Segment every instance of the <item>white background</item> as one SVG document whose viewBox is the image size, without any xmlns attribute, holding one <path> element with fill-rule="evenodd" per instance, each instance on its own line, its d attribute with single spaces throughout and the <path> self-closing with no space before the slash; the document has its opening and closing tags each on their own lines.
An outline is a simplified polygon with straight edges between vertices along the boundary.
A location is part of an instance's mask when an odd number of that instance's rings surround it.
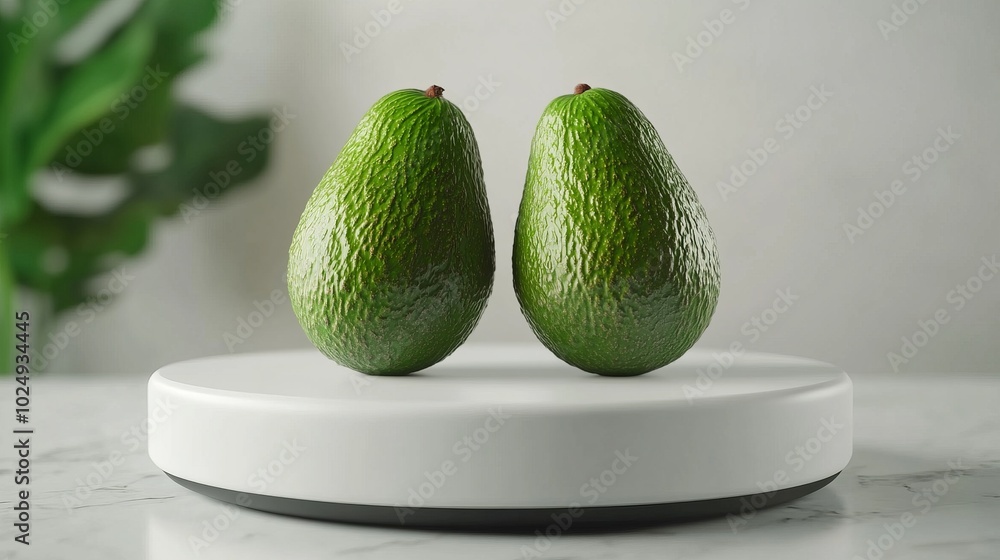
<svg viewBox="0 0 1000 560">
<path fill-rule="evenodd" d="M 135 277 L 114 303 L 81 329 L 49 369 L 146 373 L 170 361 L 230 351 L 224 338 L 276 289 L 283 290 L 288 243 L 305 201 L 366 109 L 379 97 L 395 89 L 443 85 L 446 97 L 464 106 L 480 145 L 497 240 L 497 280 L 488 309 L 471 341 L 533 341 L 511 288 L 510 249 L 532 131 L 546 102 L 583 82 L 621 92 L 646 112 L 705 205 L 722 251 L 723 286 L 718 311 L 699 345 L 724 348 L 736 341 L 751 349 L 808 356 L 838 364 L 850 372 L 893 370 L 888 357 L 941 308 L 947 319 L 906 364 L 897 364 L 900 372 L 998 371 L 1000 278 L 971 284 L 981 290 L 960 309 L 949 292 L 978 274 L 982 258 L 998 254 L 1000 141 L 1000 4 L 989 0 L 898 2 L 898 31 L 879 25 L 893 16 L 893 1 L 590 1 L 577 5 L 570 1 L 399 1 L 400 11 L 365 44 L 354 37 L 389 3 L 385 0 L 341 2 L 227 0 L 223 23 L 207 38 L 213 58 L 180 82 L 179 94 L 224 115 L 283 107 L 296 116 L 276 137 L 271 168 L 253 185 L 186 221 L 181 216 L 157 227 L 150 251 L 124 268 Z M 245 341 L 231 346 L 238 352 L 308 346 L 286 300 Z M 770 137 L 778 147 L 742 186 L 724 198 L 717 185 Z M 844 230 L 898 178 L 906 188 L 863 233 L 850 239 Z M 932 145 L 939 127 L 960 135 L 918 178 L 906 162 Z M 778 289 L 799 297 L 785 313 L 770 314 Z M 817 87 L 833 94 L 815 110 L 800 109 Z M 791 135 L 779 121 L 797 110 L 808 117 Z M 764 314 L 775 322 L 758 336 L 743 324 Z M 727 23 L 712 24 L 719 36 L 704 30 L 728 8 Z M 482 79 L 497 84 L 472 100 Z M 343 44 L 364 45 L 346 60 Z"/>
</svg>

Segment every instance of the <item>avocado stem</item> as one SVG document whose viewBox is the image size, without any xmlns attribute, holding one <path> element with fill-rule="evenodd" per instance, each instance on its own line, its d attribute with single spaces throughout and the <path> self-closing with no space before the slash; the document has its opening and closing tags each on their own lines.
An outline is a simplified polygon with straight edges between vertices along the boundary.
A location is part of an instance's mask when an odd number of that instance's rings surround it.
<svg viewBox="0 0 1000 560">
<path fill-rule="evenodd" d="M 574 89 L 574 94 L 578 95 L 583 93 L 591 89 L 592 89 L 590 85 L 583 83 L 579 83 L 581 84 L 576 85 Z"/>
<path fill-rule="evenodd" d="M 426 89 L 424 94 L 431 98 L 437 98 L 441 97 L 445 89 L 437 85 L 433 85 Z"/>
</svg>

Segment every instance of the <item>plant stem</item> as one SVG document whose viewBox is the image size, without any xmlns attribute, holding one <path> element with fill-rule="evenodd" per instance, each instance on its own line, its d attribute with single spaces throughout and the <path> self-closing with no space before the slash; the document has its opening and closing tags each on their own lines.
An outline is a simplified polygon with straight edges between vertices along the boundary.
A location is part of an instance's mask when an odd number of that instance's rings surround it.
<svg viewBox="0 0 1000 560">
<path fill-rule="evenodd" d="M 14 369 L 12 351 L 14 344 L 14 301 L 15 285 L 5 245 L 5 239 L 0 238 L 0 375 L 12 373 Z"/>
</svg>

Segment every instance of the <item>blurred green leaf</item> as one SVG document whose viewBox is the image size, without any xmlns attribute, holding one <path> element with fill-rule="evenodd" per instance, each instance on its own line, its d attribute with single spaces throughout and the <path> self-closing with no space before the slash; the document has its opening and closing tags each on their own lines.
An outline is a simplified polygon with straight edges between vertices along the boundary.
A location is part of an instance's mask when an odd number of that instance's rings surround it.
<svg viewBox="0 0 1000 560">
<path fill-rule="evenodd" d="M 89 16 L 93 14 L 95 8 L 105 3 L 108 0 L 73 0 L 60 3 L 58 11 L 54 19 L 54 25 L 56 33 L 61 36 L 72 30 Z M 25 5 L 38 8 L 38 4 L 29 0 L 25 2 Z"/>
<path fill-rule="evenodd" d="M 154 204 L 162 214 L 175 214 L 181 204 L 189 201 L 198 194 L 212 198 L 254 178 L 265 168 L 268 158 L 267 149 L 262 150 L 257 137 L 269 124 L 268 118 L 259 117 L 236 120 L 222 120 L 191 107 L 178 106 L 172 116 L 172 125 L 167 145 L 172 157 L 170 165 L 162 170 L 150 173 L 135 172 L 131 178 L 137 186 L 134 196 Z M 210 183 L 220 186 L 218 191 L 204 188 Z"/>
<path fill-rule="evenodd" d="M 110 111 L 72 136 L 55 154 L 53 163 L 76 172 L 93 175 L 104 175 L 126 173 L 129 169 L 132 158 L 137 150 L 160 142 L 167 134 L 172 103 L 170 78 L 165 78 L 150 89 L 140 83 L 134 86 L 132 91 L 140 91 L 141 95 L 123 97 L 113 104 Z M 156 76 L 155 71 L 144 75 Z M 146 83 L 156 82 L 154 77 Z"/>
<path fill-rule="evenodd" d="M 218 13 L 218 3 L 213 1 L 197 0 L 150 0 L 144 7 L 144 12 L 153 20 L 157 22 L 158 44 L 163 48 L 157 55 L 157 61 L 162 64 L 164 69 L 172 74 L 178 73 L 204 58 L 204 41 L 192 40 L 212 25 L 216 20 Z"/>
<path fill-rule="evenodd" d="M 0 231 L 0 339 L 3 343 L 0 347 L 0 374 L 9 371 L 13 371 L 13 355 L 11 351 L 14 341 L 14 304 L 15 286 L 13 277 L 6 254 L 6 234 Z"/>
<path fill-rule="evenodd" d="M 0 50 L 0 177 L 0 227 L 8 236 L 0 241 L 0 314 L 9 306 L 19 286 L 46 297 L 55 312 L 72 309 L 95 295 L 93 281 L 127 258 L 145 249 L 155 219 L 176 213 L 198 196 L 209 202 L 258 176 L 266 165 L 269 151 L 261 136 L 268 124 L 267 118 L 222 119 L 175 102 L 172 97 L 173 81 L 205 57 L 205 44 L 200 36 L 217 19 L 218 4 L 201 0 L 144 0 L 91 52 L 71 64 L 55 61 L 55 47 L 70 33 L 88 26 L 105 0 L 76 0 L 58 4 L 58 12 L 35 30 L 22 21 L 40 9 L 37 2 L 21 2 L 13 13 L 0 17 L 0 30 L 12 47 Z M 36 172 L 51 163 L 76 172 L 124 180 L 127 191 L 121 202 L 102 214 L 86 215 L 52 210 L 33 198 L 29 183 Z M 162 145 L 171 156 L 162 170 L 136 165 L 136 151 L 151 145 Z M 79 157 L 72 165 L 67 158 L 75 148 Z M 73 177 L 60 176 L 74 189 Z M 0 374 L 7 368 L 0 354 Z"/>
<path fill-rule="evenodd" d="M 126 172 L 136 150 L 162 141 L 167 132 L 171 109 L 172 81 L 183 71 L 203 58 L 203 42 L 195 38 L 215 21 L 217 9 L 216 3 L 202 0 L 150 0 L 137 12 L 136 17 L 155 22 L 156 41 L 150 59 L 156 65 L 141 76 L 128 90 L 135 93 L 119 99 L 103 114 L 91 123 L 106 123 L 111 132 L 101 131 L 99 143 L 91 142 L 82 130 L 68 140 L 56 153 L 56 161 L 74 171 L 87 174 L 114 174 Z M 76 161 L 73 156 L 81 145 L 92 149 L 92 153 Z M 77 165 L 68 165 L 72 159 Z M 91 130 L 91 138 L 97 134 Z"/>
<path fill-rule="evenodd" d="M 154 36 L 153 27 L 140 18 L 124 28 L 116 38 L 90 58 L 84 60 L 71 71 L 62 83 L 56 84 L 57 92 L 47 116 L 32 138 L 32 148 L 28 160 L 32 168 L 48 163 L 62 143 L 75 132 L 104 114 L 108 109 L 142 74 L 153 45 Z"/>
<path fill-rule="evenodd" d="M 18 283 L 51 297 L 53 309 L 58 312 L 68 309 L 94 295 L 90 285 L 91 278 L 113 269 L 126 257 L 139 253 L 147 244 L 150 225 L 156 214 L 149 206 L 138 201 L 121 205 L 98 221 L 91 218 L 53 213 L 37 205 L 33 206 L 30 218 L 11 233 L 10 258 Z"/>
</svg>

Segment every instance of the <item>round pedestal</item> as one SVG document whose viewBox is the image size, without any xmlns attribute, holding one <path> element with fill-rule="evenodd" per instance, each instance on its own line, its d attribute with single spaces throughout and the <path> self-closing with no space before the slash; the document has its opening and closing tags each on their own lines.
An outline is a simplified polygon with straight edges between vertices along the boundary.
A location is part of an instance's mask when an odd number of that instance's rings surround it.
<svg viewBox="0 0 1000 560">
<path fill-rule="evenodd" d="M 717 353 L 693 350 L 672 365 L 639 377 L 609 378 L 586 373 L 564 364 L 540 346 L 465 346 L 443 362 L 425 371 L 405 377 L 368 377 L 336 365 L 314 350 L 217 357 L 183 362 L 162 368 L 149 379 L 150 458 L 178 483 L 208 496 L 260 510 L 341 521 L 414 526 L 533 527 L 651 522 L 752 511 L 805 495 L 829 483 L 848 463 L 852 449 L 852 386 L 847 374 L 820 362 L 778 355 Z"/>
</svg>

